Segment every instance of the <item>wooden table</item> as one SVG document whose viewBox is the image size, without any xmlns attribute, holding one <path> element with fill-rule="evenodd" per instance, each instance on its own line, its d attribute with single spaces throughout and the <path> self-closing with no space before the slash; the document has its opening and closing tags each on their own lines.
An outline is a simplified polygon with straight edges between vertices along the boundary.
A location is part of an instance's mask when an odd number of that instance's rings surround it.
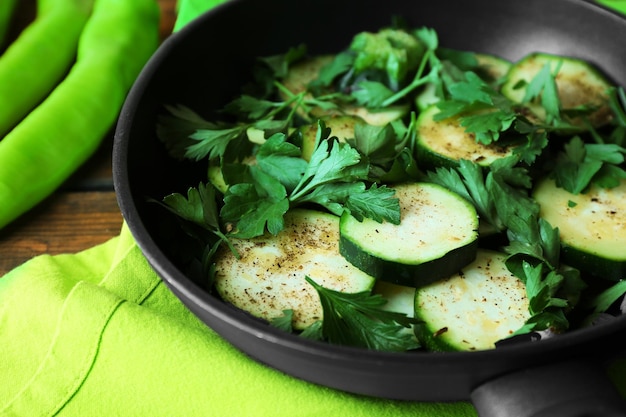
<svg viewBox="0 0 626 417">
<path fill-rule="evenodd" d="M 112 179 L 111 160 L 113 126 L 111 132 L 104 140 L 96 154 L 87 162 L 56 192 L 35 208 L 0 231 L 0 277 L 10 270 L 37 255 L 46 254 L 74 253 L 103 242 L 119 234 L 123 219 L 118 207 Z M 175 0 L 157 0 L 161 9 L 161 22 L 160 29 L 161 39 L 165 39 L 171 32 L 175 19 Z M 36 0 L 20 0 L 12 34 L 13 37 L 34 17 Z"/>
</svg>

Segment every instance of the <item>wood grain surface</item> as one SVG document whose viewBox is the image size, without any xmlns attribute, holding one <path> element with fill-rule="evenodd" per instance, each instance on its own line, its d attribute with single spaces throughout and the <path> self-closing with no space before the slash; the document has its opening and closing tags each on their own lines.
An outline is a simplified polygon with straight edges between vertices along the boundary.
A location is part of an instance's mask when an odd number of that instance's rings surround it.
<svg viewBox="0 0 626 417">
<path fill-rule="evenodd" d="M 104 140 L 97 153 L 76 172 L 60 189 L 39 205 L 0 231 L 0 277 L 32 257 L 42 254 L 74 253 L 104 242 L 118 234 L 123 221 L 113 188 L 111 164 L 112 138 L 113 128 L 110 133 Z M 15 38 L 19 33 L 34 17 L 36 0 L 20 0 L 10 33 L 10 39 Z M 175 8 L 177 0 L 155 0 L 159 4 L 161 11 L 160 33 L 162 41 L 170 34 L 176 18 Z"/>
</svg>

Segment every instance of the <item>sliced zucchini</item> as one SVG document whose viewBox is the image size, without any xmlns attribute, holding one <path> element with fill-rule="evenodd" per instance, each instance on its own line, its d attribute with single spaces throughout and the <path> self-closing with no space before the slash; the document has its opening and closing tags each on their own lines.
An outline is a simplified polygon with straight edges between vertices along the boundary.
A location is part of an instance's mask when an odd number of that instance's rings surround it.
<svg viewBox="0 0 626 417">
<path fill-rule="evenodd" d="M 526 86 L 542 69 L 545 65 L 549 65 L 553 72 L 557 70 L 556 81 L 561 107 L 565 110 L 587 105 L 597 106 L 597 109 L 588 116 L 589 120 L 593 126 L 598 127 L 605 125 L 611 121 L 612 113 L 609 104 L 608 92 L 611 84 L 599 71 L 588 62 L 579 59 L 544 53 L 532 53 L 513 64 L 502 87 L 502 93 L 514 102 L 521 103 L 526 93 Z M 541 105 L 531 103 L 530 108 L 533 114 L 541 120 L 545 120 L 545 110 Z M 578 116 L 568 121 L 584 131 L 585 127 L 583 120 Z"/>
<path fill-rule="evenodd" d="M 557 186 L 553 179 L 544 179 L 538 183 L 533 191 L 533 196 L 540 205 L 540 215 L 560 232 L 562 251 L 562 261 L 567 264 L 591 275 L 611 280 L 626 279 L 626 180 L 622 180 L 618 187 L 608 189 L 592 186 L 587 193 L 575 195 Z"/>
<path fill-rule="evenodd" d="M 506 255 L 498 252 L 480 249 L 474 262 L 448 278 L 418 289 L 415 295 L 415 317 L 424 321 L 416 326 L 416 333 L 423 346 L 432 351 L 474 351 L 494 348 L 497 341 L 507 338 L 523 326 L 530 317 L 528 300 L 524 284 L 508 270 L 505 264 Z"/>
<path fill-rule="evenodd" d="M 247 240 L 233 239 L 233 243 L 239 254 L 239 260 L 225 245 L 215 255 L 215 287 L 219 295 L 226 301 L 257 317 L 269 320 L 283 315 L 283 310 L 293 309 L 293 320 L 292 324 L 295 329 L 303 329 L 322 318 L 323 314 L 319 298 L 315 289 L 304 280 L 307 275 L 324 287 L 345 292 L 358 292 L 371 290 L 375 281 L 372 277 L 354 267 L 341 256 L 338 251 L 339 229 L 339 217 L 330 214 L 312 210 L 294 209 L 285 215 L 285 229 L 276 236 L 268 235 Z"/>
<path fill-rule="evenodd" d="M 416 155 L 419 166 L 426 170 L 433 170 L 438 167 L 456 167 L 461 159 L 468 160 L 485 167 L 490 165 L 494 160 L 508 156 L 512 154 L 514 146 L 496 143 L 489 145 L 476 142 L 474 134 L 466 132 L 464 127 L 460 125 L 459 119 L 455 117 L 439 121 L 434 120 L 434 116 L 440 111 L 437 106 L 433 105 L 420 114 L 417 121 L 417 136 Z"/>
<path fill-rule="evenodd" d="M 387 107 L 383 109 L 368 109 L 360 106 L 348 105 L 343 105 L 336 109 L 324 109 L 317 107 L 312 109 L 309 115 L 299 110 L 299 115 L 310 123 L 314 123 L 319 117 L 338 115 L 351 115 L 360 117 L 369 124 L 377 126 L 383 126 L 408 114 L 410 106 L 406 105 L 395 105 Z M 306 59 L 296 64 L 290 68 L 286 76 L 282 81 L 283 85 L 293 94 L 299 94 L 306 91 L 308 84 L 317 78 L 321 69 L 328 64 L 334 59 L 334 55 L 321 55 Z M 289 98 L 287 94 L 281 92 L 281 98 L 286 101 Z M 310 94 L 305 98 L 312 98 Z"/>
<path fill-rule="evenodd" d="M 375 278 L 406 286 L 419 287 L 450 275 L 474 260 L 477 250 L 478 232 L 478 218 L 475 208 L 463 198 L 439 185 L 428 183 L 407 183 L 394 186 L 401 210 L 401 221 L 398 226 L 387 222 L 379 223 L 371 219 L 366 218 L 361 222 L 346 212 L 341 218 L 339 248 L 341 254 L 352 264 Z"/>
</svg>

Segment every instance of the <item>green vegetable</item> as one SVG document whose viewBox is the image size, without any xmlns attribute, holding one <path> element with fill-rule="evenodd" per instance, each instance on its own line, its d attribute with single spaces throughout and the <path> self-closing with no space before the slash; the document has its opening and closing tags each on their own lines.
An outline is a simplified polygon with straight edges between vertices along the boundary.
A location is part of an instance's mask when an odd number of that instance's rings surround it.
<svg viewBox="0 0 626 417">
<path fill-rule="evenodd" d="M 623 167 L 626 153 L 626 148 L 613 143 L 584 143 L 579 136 L 575 136 L 564 145 L 562 150 L 557 156 L 555 166 L 552 173 L 558 186 L 572 194 L 577 195 L 586 191 L 592 185 L 598 185 L 604 188 L 611 188 L 619 185 L 621 179 L 626 179 L 626 171 Z"/>
<path fill-rule="evenodd" d="M 36 19 L 23 30 L 17 39 L 10 44 L 0 59 L 0 139 L 6 134 L 50 93 L 62 79 L 74 62 L 80 35 L 91 13 L 94 0 L 59 0 L 55 2 L 48 0 L 39 0 Z"/>
<path fill-rule="evenodd" d="M 402 285 L 419 287 L 446 277 L 472 262 L 476 255 L 478 232 L 478 217 L 473 206 L 461 197 L 440 186 L 430 183 L 405 183 L 393 187 L 400 203 L 401 219 L 400 224 L 380 223 L 368 218 L 358 219 L 346 212 L 341 216 L 339 246 L 341 254 L 354 265 L 378 279 Z"/>
<path fill-rule="evenodd" d="M 310 123 L 321 117 L 349 115 L 358 117 L 373 125 L 383 126 L 406 115 L 410 108 L 404 104 L 375 108 L 369 104 L 369 98 L 355 102 L 352 98 L 344 96 L 336 91 L 332 84 L 335 78 L 344 71 L 348 71 L 352 62 L 351 58 L 344 62 L 345 55 L 323 55 L 300 60 L 289 67 L 288 71 L 281 80 L 280 95 L 282 99 L 297 107 L 298 114 Z M 355 93 L 357 97 L 368 90 L 362 88 L 360 93 Z M 386 96 L 387 92 L 383 91 L 382 95 Z M 325 80 L 322 84 L 321 80 Z"/>
<path fill-rule="evenodd" d="M 512 155 L 516 144 L 512 142 L 505 143 L 501 141 L 488 145 L 476 140 L 475 135 L 467 131 L 456 116 L 441 120 L 436 120 L 440 110 L 435 104 L 421 111 L 417 121 L 417 138 L 416 155 L 420 168 L 427 170 L 434 170 L 439 167 L 456 167 L 462 159 L 472 161 L 481 166 L 488 166 L 496 159 Z"/>
<path fill-rule="evenodd" d="M 51 193 L 93 153 L 115 122 L 127 93 L 139 72 L 158 45 L 159 8 L 154 0 L 96 0 L 92 14 L 79 39 L 76 63 L 62 83 L 57 86 L 52 93 L 0 142 L 0 228 L 34 206 Z"/>
<path fill-rule="evenodd" d="M 515 102 L 529 104 L 529 108 L 539 120 L 555 127 L 571 131 L 585 129 L 587 124 L 596 127 L 605 125 L 610 122 L 612 115 L 608 105 L 608 92 L 611 86 L 608 80 L 589 63 L 579 59 L 551 54 L 543 53 L 532 53 L 515 63 L 510 70 L 506 81 L 502 87 L 503 94 Z M 586 123 L 580 116 L 587 118 Z"/>
<path fill-rule="evenodd" d="M 360 123 L 363 123 L 363 119 L 355 116 L 334 116 L 322 118 L 327 128 L 331 130 L 332 134 L 337 137 L 339 141 L 346 142 L 347 139 L 355 137 L 355 126 Z M 314 124 L 310 124 L 302 127 L 302 143 L 301 147 L 302 151 L 302 158 L 308 161 L 309 160 L 317 145 L 317 138 L 318 126 Z"/>
<path fill-rule="evenodd" d="M 368 291 L 353 293 L 340 292 L 323 287 L 307 276 L 306 281 L 313 286 L 318 292 L 323 309 L 322 332 L 323 337 L 331 343 L 387 351 L 404 351 L 418 348 L 419 345 L 413 336 L 405 331 L 418 321 L 404 314 L 385 310 L 386 301 L 378 294 L 372 294 Z"/>
<path fill-rule="evenodd" d="M 261 146 L 256 154 L 256 164 L 247 167 L 249 175 L 242 177 L 238 172 L 241 182 L 233 183 L 228 180 L 228 173 L 223 171 L 224 178 L 229 185 L 220 214 L 224 221 L 231 224 L 233 229 L 232 236 L 240 238 L 248 238 L 263 235 L 266 230 L 275 235 L 283 229 L 283 217 L 288 209 L 298 206 L 313 204 L 323 207 L 335 215 L 341 215 L 345 209 L 360 217 L 366 215 L 380 221 L 385 220 L 395 223 L 399 222 L 399 207 L 396 199 L 392 198 L 393 192 L 385 187 L 373 185 L 368 188 L 366 184 L 369 177 L 369 167 L 357 150 L 335 139 L 328 140 L 328 133 L 321 121 L 318 136 L 318 144 L 309 161 L 302 160 L 299 148 L 287 142 L 283 134 L 273 135 Z"/>
<path fill-rule="evenodd" d="M 541 206 L 540 216 L 558 228 L 563 249 L 562 255 L 564 262 L 579 269 L 589 275 L 616 281 L 626 277 L 626 179 L 622 180 L 619 186 L 608 189 L 594 186 L 584 194 L 573 195 L 564 189 L 558 187 L 553 179 L 544 179 L 535 186 L 533 196 Z"/>
<path fill-rule="evenodd" d="M 8 31 L 11 26 L 11 21 L 18 2 L 17 0 L 3 0 L 0 4 L 0 47 L 1 49 L 4 45 Z"/>
<path fill-rule="evenodd" d="M 577 271 L 563 271 L 560 262 L 560 244 L 558 232 L 548 223 L 539 217 L 540 206 L 530 195 L 532 181 L 526 169 L 516 165 L 517 158 L 509 157 L 495 161 L 485 177 L 482 167 L 462 159 L 458 168 L 450 169 L 441 168 L 434 172 L 429 173 L 429 179 L 454 191 L 474 204 L 483 222 L 488 224 L 495 230 L 506 233 L 508 245 L 502 249 L 508 254 L 507 268 L 526 284 L 531 312 L 531 318 L 521 331 L 542 330 L 549 329 L 561 331 L 569 327 L 564 311 L 572 308 L 584 286 Z"/>
<path fill-rule="evenodd" d="M 308 275 L 326 287 L 339 291 L 355 293 L 371 290 L 375 280 L 347 262 L 338 252 L 339 218 L 331 214 L 313 210 L 293 209 L 285 217 L 285 228 L 283 232 L 275 236 L 268 233 L 251 239 L 230 238 L 236 252 L 225 246 L 218 249 L 215 259 L 215 289 L 223 299 L 256 316 L 268 320 L 280 316 L 283 310 L 292 310 L 292 327 L 301 331 L 323 317 L 322 306 L 314 288 L 304 280 Z"/>
<path fill-rule="evenodd" d="M 354 37 L 348 49 L 355 53 L 354 63 L 355 77 L 364 72 L 374 70 L 381 71 L 388 77 L 388 81 L 392 88 L 396 89 L 405 82 L 406 77 L 419 66 L 425 47 L 418 38 L 402 30 L 394 29 L 382 29 L 376 33 L 366 32 L 361 32 Z"/>
<path fill-rule="evenodd" d="M 529 317 L 529 303 L 524 283 L 509 271 L 505 263 L 507 257 L 504 253 L 481 249 L 474 262 L 447 278 L 418 289 L 415 294 L 415 316 L 424 323 L 416 325 L 418 337 L 423 344 L 435 351 L 470 351 L 494 348 L 496 342 L 511 336 L 526 323 Z"/>
</svg>

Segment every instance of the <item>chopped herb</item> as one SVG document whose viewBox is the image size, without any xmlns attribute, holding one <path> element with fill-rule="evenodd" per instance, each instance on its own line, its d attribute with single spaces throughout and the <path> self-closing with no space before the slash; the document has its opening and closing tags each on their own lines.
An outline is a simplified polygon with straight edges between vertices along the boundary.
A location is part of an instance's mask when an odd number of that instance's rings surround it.
<svg viewBox="0 0 626 417">
<path fill-rule="evenodd" d="M 419 344 L 412 334 L 408 334 L 405 330 L 419 321 L 400 313 L 387 311 L 381 308 L 387 302 L 378 294 L 373 294 L 369 292 L 351 293 L 345 293 L 322 287 L 310 278 L 305 278 L 318 292 L 323 309 L 324 317 L 321 325 L 324 337 L 330 342 L 336 344 L 360 347 L 377 350 L 392 351 L 404 351 L 418 348 Z"/>
</svg>

